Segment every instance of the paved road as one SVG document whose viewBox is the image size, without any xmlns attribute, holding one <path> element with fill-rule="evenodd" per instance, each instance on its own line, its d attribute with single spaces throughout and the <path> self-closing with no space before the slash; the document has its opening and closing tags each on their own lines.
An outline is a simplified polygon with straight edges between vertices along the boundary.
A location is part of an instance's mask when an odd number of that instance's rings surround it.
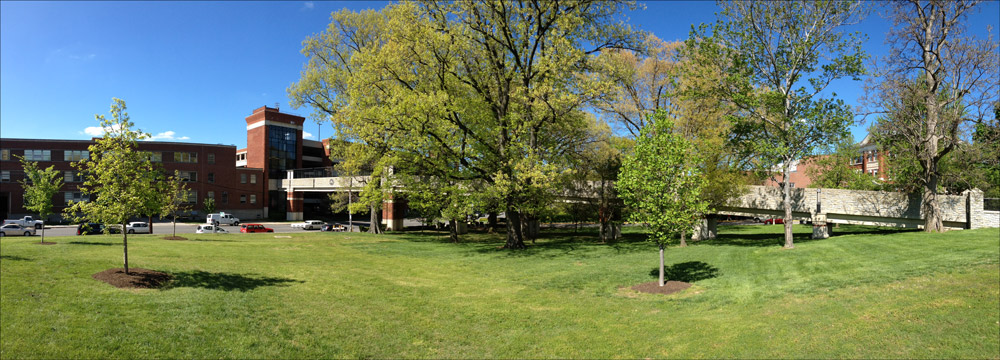
<svg viewBox="0 0 1000 360">
<path fill-rule="evenodd" d="M 77 225 L 55 225 L 46 227 L 45 232 L 45 237 L 76 236 Z M 290 233 L 313 232 L 319 232 L 319 230 L 304 230 L 297 228 L 291 228 L 290 223 L 277 223 L 259 222 L 266 227 L 274 229 L 275 233 Z M 173 231 L 172 223 L 167 222 L 165 223 L 153 222 L 153 234 L 162 235 L 170 235 Z M 179 234 L 194 234 L 199 224 L 190 223 L 178 223 L 175 230 Z M 221 228 L 232 233 L 239 233 L 239 226 L 232 226 L 222 225 Z M 356 232 L 358 225 L 367 226 L 367 222 L 364 223 L 354 222 Z M 36 236 L 41 234 L 40 229 Z"/>
</svg>

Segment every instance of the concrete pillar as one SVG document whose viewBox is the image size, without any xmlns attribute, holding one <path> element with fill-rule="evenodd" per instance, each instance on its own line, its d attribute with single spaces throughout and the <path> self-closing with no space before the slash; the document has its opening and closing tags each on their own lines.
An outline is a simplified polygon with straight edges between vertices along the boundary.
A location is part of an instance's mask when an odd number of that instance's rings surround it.
<svg viewBox="0 0 1000 360">
<path fill-rule="evenodd" d="M 711 239 L 715 239 L 717 235 L 717 228 L 718 218 L 713 215 L 709 215 L 700 220 L 695 226 L 694 230 L 693 230 L 691 239 L 694 241 L 706 240 Z"/>
<path fill-rule="evenodd" d="M 302 192 L 296 192 L 287 192 L 286 198 L 287 200 L 287 205 L 286 220 L 293 221 L 300 221 L 304 220 L 304 196 Z"/>
<path fill-rule="evenodd" d="M 830 234 L 830 229 L 826 220 L 826 214 L 815 214 L 812 218 L 813 230 L 812 239 L 824 239 L 829 238 Z"/>
<path fill-rule="evenodd" d="M 966 229 L 975 229 L 984 227 L 985 220 L 984 205 L 984 196 L 982 191 L 978 189 L 973 189 L 962 192 L 966 197 Z"/>
<path fill-rule="evenodd" d="M 406 204 L 405 200 L 399 197 L 385 200 L 383 204 L 383 221 L 386 226 L 386 231 L 402 231 L 404 228 L 404 223 L 406 208 Z"/>
</svg>

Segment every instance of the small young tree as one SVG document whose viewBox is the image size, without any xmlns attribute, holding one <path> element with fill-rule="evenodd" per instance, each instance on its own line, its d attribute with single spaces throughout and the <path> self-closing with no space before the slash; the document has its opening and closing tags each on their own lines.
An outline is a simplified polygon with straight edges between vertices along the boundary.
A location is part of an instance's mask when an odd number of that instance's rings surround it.
<svg viewBox="0 0 1000 360">
<path fill-rule="evenodd" d="M 67 215 L 78 221 L 86 220 L 109 224 L 120 224 L 122 229 L 124 256 L 124 272 L 129 275 L 127 233 L 123 228 L 130 217 L 139 215 L 151 198 L 160 196 L 156 185 L 161 173 L 153 166 L 148 154 L 137 150 L 137 142 L 149 136 L 140 130 L 133 130 L 134 123 L 130 121 L 124 100 L 114 98 L 111 107 L 111 120 L 102 115 L 95 115 L 103 129 L 105 135 L 88 148 L 91 158 L 74 163 L 75 168 L 84 173 L 84 180 L 79 189 L 84 193 L 90 195 L 90 201 L 73 203 L 64 210 Z"/>
<path fill-rule="evenodd" d="M 673 131 L 673 124 L 664 111 L 660 110 L 650 117 L 650 122 L 641 131 L 632 154 L 625 158 L 617 186 L 620 194 L 629 210 L 628 220 L 646 225 L 651 232 L 649 239 L 659 247 L 660 263 L 659 285 L 664 286 L 664 249 L 669 239 L 693 227 L 702 215 L 708 212 L 708 200 L 702 197 L 702 190 L 706 182 L 698 165 L 700 161 L 690 142 Z"/>
<path fill-rule="evenodd" d="M 202 210 L 207 214 L 205 215 L 209 214 L 214 213 L 216 209 L 215 204 L 215 200 L 212 198 L 206 198 L 203 202 Z"/>
<path fill-rule="evenodd" d="M 160 216 L 172 216 L 172 237 L 176 237 L 176 221 L 178 214 L 188 210 L 187 200 L 191 193 L 184 182 L 180 178 L 176 170 L 174 175 L 168 178 L 165 182 L 161 183 L 162 204 L 160 208 Z"/>
<path fill-rule="evenodd" d="M 25 172 L 25 179 L 20 182 L 24 190 L 24 207 L 29 210 L 38 213 L 40 218 L 47 223 L 47 218 L 53 211 L 52 197 L 59 191 L 63 184 L 63 178 L 61 172 L 51 166 L 43 170 L 38 168 L 37 162 L 27 161 L 22 157 L 18 157 Z M 44 243 L 45 226 L 43 222 L 41 240 L 41 243 Z"/>
</svg>

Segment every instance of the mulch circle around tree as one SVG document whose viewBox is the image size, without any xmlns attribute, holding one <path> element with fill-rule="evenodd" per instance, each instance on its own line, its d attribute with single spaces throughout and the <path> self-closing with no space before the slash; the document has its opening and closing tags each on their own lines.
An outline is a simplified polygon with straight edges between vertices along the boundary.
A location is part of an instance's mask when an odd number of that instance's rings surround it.
<svg viewBox="0 0 1000 360">
<path fill-rule="evenodd" d="M 166 237 L 162 237 L 162 239 L 169 240 L 187 240 L 187 238 L 178 236 L 164 236 Z"/>
<path fill-rule="evenodd" d="M 651 282 L 643 283 L 631 287 L 631 289 L 644 293 L 663 294 L 670 294 L 678 292 L 691 287 L 690 283 L 678 281 L 669 281 L 665 282 L 664 286 L 659 286 L 659 281 L 653 281 Z"/>
<path fill-rule="evenodd" d="M 113 286 L 120 288 L 149 289 L 158 288 L 164 285 L 171 279 L 171 275 L 161 272 L 140 268 L 129 268 L 129 274 L 125 273 L 123 268 L 113 268 L 92 275 L 93 278 L 107 283 Z"/>
<path fill-rule="evenodd" d="M 50 242 L 44 241 L 42 242 L 34 242 L 34 244 L 45 245 L 53 245 L 58 244 L 54 242 Z"/>
</svg>

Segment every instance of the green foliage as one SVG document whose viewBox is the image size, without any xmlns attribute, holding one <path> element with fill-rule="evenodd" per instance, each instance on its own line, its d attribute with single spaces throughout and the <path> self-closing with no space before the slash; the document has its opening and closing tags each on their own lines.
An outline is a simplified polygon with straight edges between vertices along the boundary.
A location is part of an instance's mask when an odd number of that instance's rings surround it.
<svg viewBox="0 0 1000 360">
<path fill-rule="evenodd" d="M 87 221 L 108 224 L 124 224 L 133 216 L 158 212 L 158 208 L 151 208 L 161 196 L 158 183 L 162 178 L 162 174 L 152 163 L 148 154 L 137 149 L 137 142 L 149 136 L 140 130 L 133 130 L 134 123 L 130 121 L 124 100 L 114 98 L 111 107 L 111 119 L 107 119 L 104 115 L 95 115 L 104 131 L 104 136 L 88 147 L 90 158 L 73 164 L 75 168 L 84 174 L 84 181 L 78 188 L 85 194 L 90 195 L 90 201 L 74 202 L 64 210 L 65 214 L 78 222 Z M 127 242 L 125 242 L 125 271 L 128 272 Z M 123 240 L 127 241 L 126 232 L 122 231 Z M 105 232 L 111 231 L 106 227 Z"/>
<path fill-rule="evenodd" d="M 216 209 L 215 200 L 212 198 L 206 198 L 203 200 L 202 209 L 205 214 L 215 213 Z"/>
<path fill-rule="evenodd" d="M 18 157 L 25 172 L 25 179 L 20 182 L 24 191 L 24 207 L 29 210 L 39 214 L 39 216 L 43 222 L 48 222 L 48 215 L 53 214 L 53 196 L 56 195 L 63 185 L 63 177 L 62 172 L 55 169 L 54 165 L 44 169 L 39 169 L 37 162 L 31 161 L 27 161 L 22 157 Z M 45 228 L 43 223 L 41 238 L 40 242 L 44 242 L 44 238 Z"/>
<path fill-rule="evenodd" d="M 701 160 L 693 150 L 690 142 L 674 132 L 673 123 L 662 110 L 655 113 L 640 134 L 632 154 L 625 158 L 617 186 L 620 194 L 629 210 L 628 217 L 630 221 L 645 224 L 651 231 L 650 240 L 662 247 L 673 237 L 691 229 L 702 215 L 708 212 L 708 202 L 701 196 L 706 181 L 698 166 Z"/>
<path fill-rule="evenodd" d="M 886 184 L 874 177 L 850 166 L 861 154 L 858 144 L 854 143 L 852 136 L 846 136 L 828 148 L 825 154 L 804 158 L 800 166 L 807 165 L 809 170 L 805 171 L 812 181 L 810 187 L 819 188 L 833 188 L 859 190 L 881 190 L 885 188 Z"/>
</svg>

